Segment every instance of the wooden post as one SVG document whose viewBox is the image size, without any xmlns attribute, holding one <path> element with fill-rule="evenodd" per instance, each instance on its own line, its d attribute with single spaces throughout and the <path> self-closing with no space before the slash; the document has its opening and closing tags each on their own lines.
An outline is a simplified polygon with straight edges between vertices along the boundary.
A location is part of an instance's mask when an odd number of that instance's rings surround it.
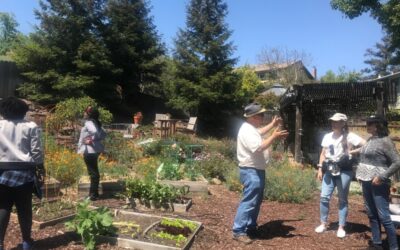
<svg viewBox="0 0 400 250">
<path fill-rule="evenodd" d="M 378 115 L 384 116 L 384 108 L 383 104 L 384 99 L 383 94 L 384 96 L 383 86 L 383 82 L 379 81 L 378 83 L 377 81 L 376 93 L 374 94 L 376 94 L 377 112 Z"/>
<path fill-rule="evenodd" d="M 300 86 L 296 88 L 297 90 L 296 112 L 295 134 L 295 141 L 294 158 L 296 162 L 301 163 L 302 163 L 302 153 L 301 149 L 302 137 L 301 139 L 302 133 L 302 95 L 301 86 Z"/>
</svg>

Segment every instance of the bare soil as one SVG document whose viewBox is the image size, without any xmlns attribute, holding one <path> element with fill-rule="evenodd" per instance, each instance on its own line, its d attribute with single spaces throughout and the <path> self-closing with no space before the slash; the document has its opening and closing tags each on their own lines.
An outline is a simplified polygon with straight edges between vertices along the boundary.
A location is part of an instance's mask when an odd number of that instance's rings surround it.
<svg viewBox="0 0 400 250">
<path fill-rule="evenodd" d="M 371 236 L 367 217 L 365 213 L 362 197 L 358 196 L 350 196 L 349 201 L 350 205 L 347 228 L 347 236 L 343 239 L 336 238 L 337 222 L 337 199 L 333 198 L 331 202 L 330 223 L 328 231 L 322 234 L 315 234 L 314 229 L 319 223 L 319 194 L 315 193 L 314 198 L 304 204 L 292 204 L 264 201 L 262 205 L 258 221 L 261 237 L 249 245 L 245 245 L 232 239 L 231 228 L 241 194 L 229 191 L 223 186 L 213 186 L 209 187 L 210 195 L 199 195 L 193 196 L 193 205 L 187 213 L 181 214 L 160 211 L 146 212 L 175 217 L 179 217 L 202 222 L 204 227 L 196 237 L 191 248 L 195 250 L 214 249 L 321 249 L 365 249 Z M 36 249 L 85 249 L 76 234 L 67 232 L 62 224 L 55 226 L 33 231 Z M 18 223 L 14 221 L 10 221 L 5 240 L 6 249 L 20 249 L 21 238 Z M 116 250 L 120 248 L 106 244 L 100 244 L 97 249 L 109 249 Z M 108 199 L 96 201 L 94 205 L 113 203 L 119 203 Z"/>
</svg>

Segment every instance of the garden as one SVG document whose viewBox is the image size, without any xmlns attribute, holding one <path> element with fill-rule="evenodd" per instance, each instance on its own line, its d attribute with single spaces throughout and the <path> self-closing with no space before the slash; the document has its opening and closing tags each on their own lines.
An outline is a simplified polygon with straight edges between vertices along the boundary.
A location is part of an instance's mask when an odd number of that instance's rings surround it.
<svg viewBox="0 0 400 250">
<path fill-rule="evenodd" d="M 38 249 L 196 249 L 294 249 L 313 249 L 364 248 L 370 238 L 369 225 L 364 209 L 360 188 L 357 182 L 353 182 L 351 187 L 349 221 L 347 226 L 348 236 L 344 239 L 335 238 L 337 223 L 337 199 L 333 198 L 330 225 L 327 233 L 321 235 L 313 232 L 319 221 L 319 185 L 315 177 L 315 170 L 312 166 L 296 164 L 288 154 L 280 150 L 281 145 L 274 144 L 270 153 L 271 159 L 267 169 L 265 199 L 260 210 L 259 223 L 261 235 L 251 246 L 245 246 L 231 238 L 231 227 L 240 198 L 241 187 L 235 155 L 236 144 L 233 140 L 195 137 L 179 134 L 167 139 L 152 138 L 151 126 L 141 126 L 143 138 L 125 138 L 119 131 L 109 131 L 105 143 L 106 151 L 99 157 L 100 183 L 100 199 L 93 201 L 83 199 L 88 194 L 89 180 L 82 157 L 76 153 L 74 144 L 65 144 L 57 139 L 61 132 L 77 141 L 75 131 L 79 131 L 79 113 L 81 106 L 94 105 L 93 100 L 85 98 L 68 103 L 59 103 L 46 120 L 43 141 L 45 151 L 46 181 L 43 187 L 44 200 L 33 199 L 33 235 Z M 21 241 L 17 219 L 14 213 L 6 235 L 6 249 L 18 249 Z M 104 120 L 111 119 L 106 111 L 100 111 Z M 64 127 L 73 127 L 72 132 L 66 133 Z"/>
</svg>

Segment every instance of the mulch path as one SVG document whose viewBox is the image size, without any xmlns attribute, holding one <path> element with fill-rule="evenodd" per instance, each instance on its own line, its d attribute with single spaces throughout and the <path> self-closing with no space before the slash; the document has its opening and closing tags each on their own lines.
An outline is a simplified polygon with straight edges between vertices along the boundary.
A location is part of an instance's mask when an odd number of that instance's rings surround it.
<svg viewBox="0 0 400 250">
<path fill-rule="evenodd" d="M 202 222 L 204 226 L 197 236 L 191 248 L 195 250 L 214 249 L 342 249 L 365 249 L 370 238 L 369 223 L 363 206 L 362 197 L 358 196 L 350 196 L 350 205 L 346 238 L 340 239 L 336 237 L 337 221 L 337 199 L 333 198 L 331 202 L 330 225 L 328 231 L 322 234 L 316 234 L 313 229 L 319 224 L 319 194 L 315 193 L 314 198 L 304 204 L 292 204 L 264 201 L 262 205 L 258 222 L 263 236 L 249 245 L 244 245 L 231 239 L 231 229 L 236 210 L 240 197 L 239 193 L 229 191 L 223 186 L 214 185 L 209 187 L 210 195 L 199 195 L 193 196 L 193 204 L 188 213 L 179 215 L 181 217 Z M 72 233 L 65 233 L 65 227 L 62 224 L 33 231 L 33 237 L 36 241 L 36 249 L 84 249 L 78 237 Z M 21 236 L 17 222 L 11 221 L 8 228 L 5 243 L 6 249 L 20 249 Z M 120 248 L 106 244 L 100 244 L 97 249 L 120 249 Z M 146 212 L 175 217 L 179 216 L 170 212 Z M 99 200 L 96 205 L 102 203 L 106 205 L 110 200 Z"/>
</svg>

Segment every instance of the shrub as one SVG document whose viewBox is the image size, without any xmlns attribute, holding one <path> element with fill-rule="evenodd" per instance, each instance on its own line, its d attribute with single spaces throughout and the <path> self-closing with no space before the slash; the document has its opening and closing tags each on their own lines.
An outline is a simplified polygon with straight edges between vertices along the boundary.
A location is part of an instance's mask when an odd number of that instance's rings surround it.
<svg viewBox="0 0 400 250">
<path fill-rule="evenodd" d="M 239 169 L 237 165 L 236 168 L 230 168 L 226 175 L 226 180 L 225 184 L 228 188 L 231 191 L 235 191 L 237 192 L 242 191 L 242 185 L 240 182 L 240 178 Z"/>
<path fill-rule="evenodd" d="M 201 158 L 195 161 L 195 168 L 199 169 L 199 170 L 203 175 L 204 177 L 209 178 L 217 178 L 224 181 L 227 180 L 227 173 L 228 175 L 230 169 L 236 169 L 238 168 L 237 163 L 230 159 L 224 156 L 218 152 L 214 152 L 212 153 L 204 154 Z"/>
<path fill-rule="evenodd" d="M 158 158 L 152 157 L 147 157 L 136 161 L 134 168 L 135 173 L 137 173 L 138 177 L 140 177 L 146 180 L 147 181 L 155 181 L 156 179 L 156 175 L 157 169 L 161 162 Z"/>
<path fill-rule="evenodd" d="M 287 157 L 283 157 L 283 161 L 273 161 L 267 170 L 265 196 L 269 200 L 273 200 L 281 202 L 298 203 L 302 203 L 311 198 L 317 187 L 317 183 L 315 177 L 314 169 L 302 169 L 298 166 L 295 166 L 290 163 Z"/>
<path fill-rule="evenodd" d="M 113 160 L 108 159 L 105 155 L 101 154 L 98 162 L 99 172 L 102 180 L 104 177 L 104 175 L 114 179 L 116 179 L 124 177 L 129 176 L 130 172 L 129 168 L 125 164 L 121 164 Z"/>
<path fill-rule="evenodd" d="M 180 164 L 172 160 L 163 160 L 163 163 L 161 164 L 157 170 L 158 174 L 158 178 L 162 180 L 164 179 L 169 180 L 180 180 L 183 178 L 184 174 L 184 169 L 182 169 Z"/>
<path fill-rule="evenodd" d="M 143 149 L 139 147 L 135 144 L 133 140 L 128 140 L 124 139 L 120 133 L 116 132 L 110 132 L 107 136 L 104 141 L 105 150 L 105 154 L 108 159 L 124 165 L 131 166 L 136 160 L 140 159 L 143 155 Z"/>
<path fill-rule="evenodd" d="M 47 131 L 57 131 L 64 126 L 72 125 L 74 128 L 80 121 L 83 117 L 83 111 L 89 106 L 98 107 L 100 115 L 100 120 L 104 123 L 110 123 L 112 120 L 112 114 L 107 110 L 103 108 L 98 106 L 94 99 L 92 99 L 89 97 L 85 97 L 81 98 L 72 98 L 58 103 L 55 108 L 55 112 L 49 116 L 46 120 L 46 127 Z"/>
<path fill-rule="evenodd" d="M 142 144 L 143 155 L 146 156 L 153 156 L 160 155 L 162 151 L 162 142 L 160 141 L 154 141 L 152 142 L 147 143 L 143 145 Z"/>
<path fill-rule="evenodd" d="M 60 182 L 62 186 L 69 186 L 75 184 L 84 171 L 85 165 L 82 157 L 78 154 L 69 149 L 62 146 L 57 145 L 53 137 L 46 134 L 44 146 L 45 150 L 45 166 L 47 174 L 48 175 L 56 179 Z"/>
<path fill-rule="evenodd" d="M 207 152 L 217 152 L 225 157 L 229 159 L 234 160 L 236 159 L 236 144 L 233 140 L 227 139 L 220 139 L 211 138 L 202 141 L 199 143 L 204 145 L 204 151 Z"/>
</svg>

